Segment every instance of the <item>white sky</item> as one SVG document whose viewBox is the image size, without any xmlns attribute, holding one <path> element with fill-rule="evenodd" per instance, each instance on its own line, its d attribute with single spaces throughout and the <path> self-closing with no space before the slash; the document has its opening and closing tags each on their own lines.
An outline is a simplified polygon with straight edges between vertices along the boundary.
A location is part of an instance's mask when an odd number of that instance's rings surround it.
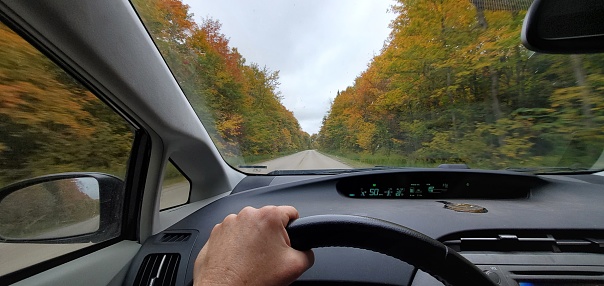
<svg viewBox="0 0 604 286">
<path fill-rule="evenodd" d="M 352 85 L 355 79 L 367 66 L 373 56 L 379 54 L 383 44 L 390 32 L 388 25 L 395 15 L 387 10 L 395 3 L 391 0 L 283 0 L 279 1 L 263 0 L 256 1 L 244 0 L 185 0 L 194 16 L 196 22 L 208 17 L 219 20 L 222 24 L 222 31 L 230 40 L 230 47 L 236 47 L 249 63 L 253 62 L 270 69 L 280 71 L 280 87 L 285 107 L 293 112 L 304 131 L 310 134 L 318 133 L 323 117 L 329 109 L 330 102 L 336 96 L 336 92 Z"/>
</svg>

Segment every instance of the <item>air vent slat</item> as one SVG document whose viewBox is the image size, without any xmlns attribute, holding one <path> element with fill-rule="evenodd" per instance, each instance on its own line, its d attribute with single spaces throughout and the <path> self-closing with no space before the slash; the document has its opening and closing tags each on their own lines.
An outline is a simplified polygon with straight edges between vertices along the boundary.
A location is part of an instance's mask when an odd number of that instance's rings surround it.
<svg viewBox="0 0 604 286">
<path fill-rule="evenodd" d="M 171 254 L 150 254 L 145 257 L 139 269 L 134 285 L 145 286 L 171 286 L 176 284 L 176 281 L 180 256 L 181 255 L 173 253 Z"/>
<path fill-rule="evenodd" d="M 555 243 L 556 241 L 556 239 L 552 238 L 518 238 L 518 241 L 521 242 L 534 242 L 551 243 Z"/>
<path fill-rule="evenodd" d="M 592 238 L 588 238 L 586 239 L 596 244 L 600 247 L 604 247 L 604 239 Z"/>
<path fill-rule="evenodd" d="M 448 246 L 457 251 L 484 251 L 507 252 L 544 252 L 591 253 L 604 253 L 604 238 L 588 238 L 577 235 L 562 233 L 555 234 L 547 233 L 536 234 L 532 233 L 523 233 L 525 235 L 505 233 L 500 234 L 492 233 L 489 235 L 475 235 L 478 233 L 473 233 L 475 236 L 464 235 L 460 234 L 456 237 L 450 235 L 443 243 Z"/>
<path fill-rule="evenodd" d="M 190 238 L 191 234 L 187 233 L 166 233 L 161 237 L 160 241 L 166 243 L 182 242 L 186 241 Z"/>
<path fill-rule="evenodd" d="M 583 246 L 592 244 L 592 242 L 585 240 L 557 240 L 556 243 L 557 245 L 562 246 Z"/>
<path fill-rule="evenodd" d="M 175 281 L 176 279 L 176 277 L 177 271 L 173 271 L 170 273 L 166 273 L 165 277 L 166 281 Z M 178 261 L 178 257 L 172 257 L 169 264 L 171 268 L 169 269 L 177 269 Z"/>
<path fill-rule="evenodd" d="M 159 265 L 158 257 L 152 256 L 145 262 L 143 262 L 144 268 L 144 270 L 141 281 L 136 285 L 148 285 L 150 284 L 150 280 L 152 276 L 152 273 L 156 272 Z"/>
<path fill-rule="evenodd" d="M 481 242 L 486 241 L 497 241 L 500 239 L 496 238 L 485 238 L 487 237 L 481 238 L 463 237 L 459 239 L 463 242 L 464 241 L 477 241 Z"/>
<path fill-rule="evenodd" d="M 550 270 L 546 271 L 524 270 L 520 271 L 516 270 L 514 271 L 509 271 L 513 274 L 518 275 L 542 276 L 603 276 L 604 273 L 599 271 L 570 271 Z"/>
</svg>

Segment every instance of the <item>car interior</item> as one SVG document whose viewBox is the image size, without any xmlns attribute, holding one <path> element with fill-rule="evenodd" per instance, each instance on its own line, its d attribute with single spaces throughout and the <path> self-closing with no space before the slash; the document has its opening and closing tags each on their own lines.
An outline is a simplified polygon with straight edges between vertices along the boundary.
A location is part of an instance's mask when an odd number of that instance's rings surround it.
<svg viewBox="0 0 604 286">
<path fill-rule="evenodd" d="M 132 143 L 124 179 L 100 172 L 72 173 L 42 177 L 0 188 L 0 203 L 14 192 L 41 183 L 67 180 L 81 186 L 92 180 L 100 192 L 99 218 L 91 231 L 58 237 L 6 238 L 0 228 L 0 255 L 16 260 L 26 248 L 42 243 L 58 249 L 64 245 L 79 245 L 74 249 L 0 275 L 0 285 L 192 285 L 194 261 L 216 224 L 247 206 L 292 205 L 300 212 L 300 218 L 290 223 L 288 230 L 294 249 L 314 249 L 315 263 L 293 285 L 507 285 L 511 286 L 574 285 L 604 285 L 604 172 L 565 170 L 549 173 L 472 169 L 463 164 L 443 164 L 435 168 L 380 168 L 356 169 L 345 172 L 278 172 L 262 175 L 241 172 L 226 162 L 193 108 L 133 5 L 128 0 L 42 0 L 36 1 L 0 0 L 0 21 L 38 50 L 123 118 L 132 132 Z M 604 6 L 598 1 L 535 0 L 528 11 L 518 43 L 540 53 L 573 54 L 604 52 Z M 169 208 L 161 207 L 163 175 L 172 164 L 186 179 L 189 187 L 185 202 Z M 2 250 L 12 244 L 20 244 L 23 250 Z M 604 151 L 597 164 L 604 167 Z"/>
</svg>

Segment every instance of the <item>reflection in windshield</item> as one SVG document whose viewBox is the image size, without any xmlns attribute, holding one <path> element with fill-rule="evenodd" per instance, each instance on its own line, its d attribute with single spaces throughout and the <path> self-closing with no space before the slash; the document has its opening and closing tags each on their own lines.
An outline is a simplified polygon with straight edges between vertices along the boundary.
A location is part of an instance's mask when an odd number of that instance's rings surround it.
<svg viewBox="0 0 604 286">
<path fill-rule="evenodd" d="M 601 157 L 604 144 L 604 73 L 604 57 L 600 55 L 552 55 L 536 54 L 524 48 L 519 39 L 522 22 L 530 1 L 520 0 L 478 1 L 461 0 L 417 1 L 400 0 L 393 3 L 390 12 L 394 14 L 390 33 L 382 50 L 374 56 L 365 71 L 341 71 L 359 74 L 350 86 L 341 86 L 335 95 L 323 94 L 325 99 L 334 98 L 329 110 L 321 119 L 320 130 L 312 135 L 303 131 L 294 115 L 281 102 L 289 95 L 280 92 L 279 66 L 261 68 L 262 64 L 249 64 L 237 50 L 229 45 L 229 37 L 222 34 L 220 20 L 206 17 L 196 23 L 188 7 L 178 1 L 157 0 L 133 2 L 191 103 L 227 161 L 245 171 L 262 173 L 280 169 L 299 169 L 354 168 L 380 165 L 433 167 L 443 164 L 466 164 L 472 168 L 496 169 L 538 167 L 563 167 L 573 171 L 602 167 Z M 315 27 L 297 27 L 298 31 L 315 30 Z M 281 25 L 297 25 L 297 21 L 285 22 Z M 363 37 L 365 31 L 358 31 L 358 37 Z M 336 8 L 325 4 L 325 9 Z"/>
</svg>

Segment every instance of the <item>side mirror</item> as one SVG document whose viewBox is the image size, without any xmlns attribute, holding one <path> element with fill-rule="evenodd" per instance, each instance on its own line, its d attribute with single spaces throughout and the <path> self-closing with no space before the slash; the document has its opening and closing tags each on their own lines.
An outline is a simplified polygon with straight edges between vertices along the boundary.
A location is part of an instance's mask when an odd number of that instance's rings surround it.
<svg viewBox="0 0 604 286">
<path fill-rule="evenodd" d="M 101 242 L 115 237 L 119 235 L 121 227 L 124 184 L 119 178 L 110 175 L 98 173 L 66 173 L 40 177 L 15 183 L 0 189 L 0 242 L 7 243 L 74 243 Z"/>
<path fill-rule="evenodd" d="M 604 1 L 600 0 L 535 0 L 526 14 L 521 35 L 523 44 L 530 50 L 543 53 L 566 54 L 595 53 L 604 52 Z"/>
</svg>

